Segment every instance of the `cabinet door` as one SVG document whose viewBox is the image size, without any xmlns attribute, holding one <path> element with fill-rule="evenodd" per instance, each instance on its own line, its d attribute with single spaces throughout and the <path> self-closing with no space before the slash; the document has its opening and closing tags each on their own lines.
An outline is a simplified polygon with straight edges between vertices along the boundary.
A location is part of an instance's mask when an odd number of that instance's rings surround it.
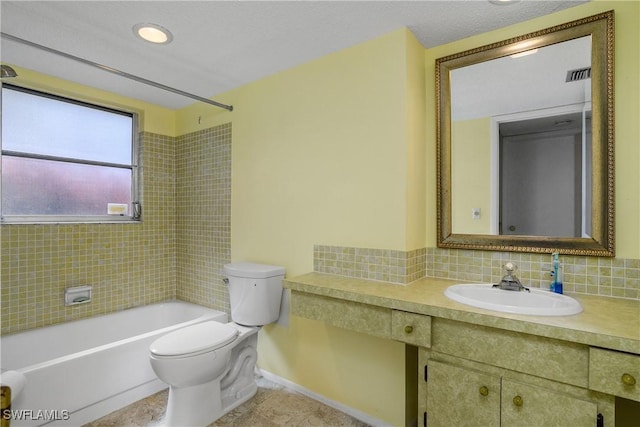
<svg viewBox="0 0 640 427">
<path fill-rule="evenodd" d="M 500 426 L 500 377 L 486 374 L 476 371 L 430 360 L 428 364 L 427 397 L 427 427 L 453 426 L 466 427 Z"/>
<path fill-rule="evenodd" d="M 597 404 L 593 402 L 582 400 L 568 395 L 528 385 L 511 380 L 503 378 L 502 383 L 502 427 L 514 427 L 521 426 L 525 427 L 536 426 L 554 427 L 552 426 L 564 427 L 568 426 L 577 427 L 585 426 L 592 427 L 596 425 L 597 411 Z"/>
</svg>

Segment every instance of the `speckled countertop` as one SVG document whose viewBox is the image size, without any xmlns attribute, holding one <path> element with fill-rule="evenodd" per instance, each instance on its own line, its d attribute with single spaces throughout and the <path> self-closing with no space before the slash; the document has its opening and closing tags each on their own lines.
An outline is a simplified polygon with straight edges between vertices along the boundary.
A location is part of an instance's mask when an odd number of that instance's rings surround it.
<svg viewBox="0 0 640 427">
<path fill-rule="evenodd" d="M 444 295 L 445 288 L 461 282 L 446 279 L 424 278 L 406 285 L 381 282 L 317 273 L 309 273 L 304 275 L 285 279 L 284 286 L 293 290 L 432 316 L 563 340 L 616 350 L 640 354 L 640 301 L 578 294 L 569 294 L 582 304 L 583 313 L 569 316 L 535 316 L 504 313 L 472 307 L 451 300 Z"/>
</svg>

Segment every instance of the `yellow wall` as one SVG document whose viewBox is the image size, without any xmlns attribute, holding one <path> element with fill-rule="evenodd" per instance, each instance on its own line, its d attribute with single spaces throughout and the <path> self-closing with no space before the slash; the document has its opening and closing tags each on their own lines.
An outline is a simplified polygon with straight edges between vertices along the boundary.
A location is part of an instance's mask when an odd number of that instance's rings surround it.
<svg viewBox="0 0 640 427">
<path fill-rule="evenodd" d="M 435 75 L 434 62 L 437 58 L 538 30 L 610 10 L 615 10 L 615 177 L 616 257 L 638 259 L 640 254 L 640 171 L 637 166 L 640 161 L 640 127 L 638 119 L 640 115 L 640 52 L 638 45 L 640 38 L 640 1 L 601 1 L 597 0 L 520 24 L 428 49 L 425 56 L 427 86 L 426 91 L 426 100 L 427 152 L 435 152 L 435 132 L 428 129 L 435 129 Z M 436 218 L 435 196 L 436 186 L 435 175 L 427 174 L 427 218 Z M 436 220 L 428 221 L 427 238 L 427 247 L 436 247 Z M 435 158 L 431 158 L 429 167 L 435 167 Z"/>
<path fill-rule="evenodd" d="M 452 229 L 454 233 L 469 234 L 490 234 L 491 204 L 491 170 L 485 166 L 492 163 L 491 156 L 491 137 L 490 133 L 491 119 L 487 118 L 476 119 L 453 122 L 451 128 L 452 135 L 451 139 L 457 143 L 452 146 L 452 175 Z M 480 220 L 472 219 L 472 208 L 481 208 Z"/>
<path fill-rule="evenodd" d="M 433 154 L 427 151 L 424 143 L 427 130 L 424 125 L 424 119 L 426 112 L 425 97 L 423 96 L 427 82 L 425 78 L 425 69 L 422 63 L 424 56 L 424 47 L 409 33 L 406 38 L 408 43 L 407 84 L 407 105 L 406 109 L 407 131 L 407 191 L 408 203 L 407 207 L 406 250 L 426 247 L 426 232 L 428 219 L 424 207 L 427 202 L 426 175 L 433 172 L 426 166 L 426 159 Z"/>
<path fill-rule="evenodd" d="M 322 58 L 244 86 L 217 99 L 234 106 L 233 114 L 207 111 L 206 106 L 196 105 L 180 111 L 178 118 L 178 135 L 198 129 L 196 118 L 202 116 L 202 129 L 231 119 L 233 123 L 233 258 L 287 261 L 292 275 L 312 270 L 312 244 L 335 244 L 347 246 L 407 250 L 407 234 L 415 245 L 424 246 L 424 238 L 415 239 L 413 231 L 408 233 L 407 218 L 409 206 L 415 211 L 406 189 L 408 181 L 407 165 L 416 157 L 408 150 L 422 150 L 422 144 L 408 148 L 408 139 L 421 141 L 423 130 L 421 118 L 407 114 L 408 108 L 425 101 L 414 92 L 423 88 L 422 64 L 417 63 L 422 57 L 423 50 L 408 31 L 403 29 L 386 36 Z M 424 189 L 424 182 L 415 186 Z M 422 221 L 416 227 L 425 228 Z M 418 71 L 408 69 L 410 64 Z"/>
<path fill-rule="evenodd" d="M 285 265 L 289 277 L 313 270 L 313 244 L 321 244 L 403 250 L 424 247 L 424 144 L 423 49 L 409 31 L 403 29 L 385 36 L 324 57 L 247 85 L 217 99 L 234 106 L 233 113 L 211 112 L 198 105 L 179 111 L 177 125 L 179 135 L 196 130 L 199 116 L 204 127 L 231 119 L 233 124 L 232 179 L 232 261 L 246 260 Z M 260 338 L 260 367 L 321 394 L 395 425 L 404 424 L 404 346 L 298 318 L 292 318 L 290 328 L 266 327 Z"/>
</svg>

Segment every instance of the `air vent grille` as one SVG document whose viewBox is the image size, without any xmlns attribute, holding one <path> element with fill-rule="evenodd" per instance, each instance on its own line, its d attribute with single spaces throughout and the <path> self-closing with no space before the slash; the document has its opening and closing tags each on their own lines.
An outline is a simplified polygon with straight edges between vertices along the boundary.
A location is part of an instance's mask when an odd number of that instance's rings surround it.
<svg viewBox="0 0 640 427">
<path fill-rule="evenodd" d="M 568 70 L 566 78 L 566 82 L 570 82 L 588 79 L 591 77 L 591 66 L 586 68 L 577 69 L 573 70 Z"/>
</svg>

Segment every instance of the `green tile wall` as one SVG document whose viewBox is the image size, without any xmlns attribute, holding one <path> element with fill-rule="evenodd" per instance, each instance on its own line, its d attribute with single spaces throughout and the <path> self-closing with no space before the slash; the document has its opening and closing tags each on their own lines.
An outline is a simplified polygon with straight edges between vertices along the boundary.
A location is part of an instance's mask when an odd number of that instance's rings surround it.
<svg viewBox="0 0 640 427">
<path fill-rule="evenodd" d="M 100 314 L 174 298 L 176 294 L 175 268 L 176 264 L 175 195 L 175 138 L 148 133 L 141 133 L 141 148 L 143 219 L 142 223 L 116 224 L 76 224 L 0 225 L 0 249 L 2 255 L 0 265 L 1 330 L 3 334 Z M 80 285 L 93 285 L 93 301 L 88 304 L 64 307 L 64 288 Z"/>
<path fill-rule="evenodd" d="M 425 249 L 419 249 L 411 251 L 346 247 L 322 245 L 314 245 L 314 271 L 336 275 L 405 284 L 425 276 Z"/>
<path fill-rule="evenodd" d="M 450 278 L 465 282 L 474 282 L 497 283 L 503 275 L 503 265 L 510 260 L 518 266 L 517 275 L 525 285 L 547 289 L 551 279 L 549 272 L 552 267 L 552 258 L 550 254 L 537 254 L 448 249 L 427 248 L 427 273 L 428 277 Z M 568 292 L 635 299 L 640 299 L 640 260 L 616 258 L 560 255 L 564 271 L 563 288 Z"/>
<path fill-rule="evenodd" d="M 328 274 L 405 284 L 424 277 L 453 279 L 463 283 L 498 283 L 504 274 L 503 266 L 507 262 L 514 262 L 518 267 L 517 275 L 525 286 L 537 287 L 547 289 L 551 280 L 552 259 L 550 254 L 538 254 L 431 248 L 403 251 L 320 245 L 314 245 L 314 271 Z M 628 259 L 561 255 L 561 261 L 564 271 L 563 286 L 565 291 L 576 293 L 633 299 L 640 299 L 640 259 Z"/>
<path fill-rule="evenodd" d="M 176 138 L 141 132 L 141 150 L 143 222 L 130 224 L 72 224 L 0 225 L 0 301 L 2 308 L 0 316 L 0 333 L 5 334 L 177 298 L 228 312 L 228 298 L 221 274 L 222 265 L 230 260 L 231 123 Z M 64 288 L 80 285 L 93 285 L 93 301 L 88 304 L 64 307 Z"/>
<path fill-rule="evenodd" d="M 231 123 L 177 137 L 177 154 L 176 170 L 177 186 L 177 297 L 183 300 L 218 309 L 230 313 L 228 291 L 223 283 L 222 266 L 230 261 L 231 228 Z"/>
</svg>

